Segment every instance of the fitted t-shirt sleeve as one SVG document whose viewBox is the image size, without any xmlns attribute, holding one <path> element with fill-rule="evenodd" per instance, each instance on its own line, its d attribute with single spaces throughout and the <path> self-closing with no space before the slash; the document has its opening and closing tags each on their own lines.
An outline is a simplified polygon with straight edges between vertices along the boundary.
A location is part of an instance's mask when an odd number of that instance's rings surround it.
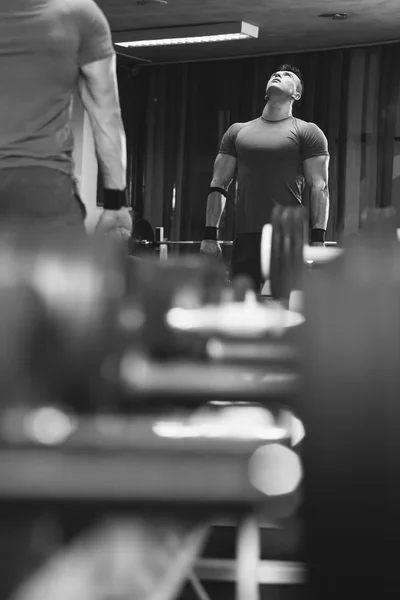
<svg viewBox="0 0 400 600">
<path fill-rule="evenodd" d="M 239 123 L 234 123 L 236 124 L 231 125 L 225 133 L 221 141 L 219 151 L 220 154 L 226 154 L 237 158 L 236 146 L 235 144 L 237 135 L 241 128 L 242 128 L 243 124 Z"/>
<path fill-rule="evenodd" d="M 110 26 L 106 17 L 94 0 L 68 0 L 70 5 L 72 14 L 79 32 L 80 39 L 78 55 L 79 67 L 113 56 L 115 52 L 113 45 Z"/>
<path fill-rule="evenodd" d="M 304 160 L 318 156 L 329 155 L 327 138 L 320 128 L 313 123 L 307 123 L 301 133 L 301 154 L 302 160 Z"/>
</svg>

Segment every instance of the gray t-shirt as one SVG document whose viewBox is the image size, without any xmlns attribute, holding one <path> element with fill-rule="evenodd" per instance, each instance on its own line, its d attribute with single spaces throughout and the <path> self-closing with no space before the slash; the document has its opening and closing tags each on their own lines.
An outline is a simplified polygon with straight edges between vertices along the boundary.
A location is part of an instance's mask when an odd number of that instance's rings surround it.
<svg viewBox="0 0 400 600">
<path fill-rule="evenodd" d="M 112 56 L 114 52 L 109 24 L 94 0 L 1 0 L 0 5 L 0 168 L 7 168 L 41 166 L 55 168 L 69 174 L 73 172 L 72 152 L 73 142 L 71 119 L 71 100 L 78 83 L 80 66 Z"/>
<path fill-rule="evenodd" d="M 308 123 L 292 116 L 279 121 L 266 121 L 263 117 L 244 123 L 235 123 L 227 131 L 222 139 L 219 152 L 233 156 L 237 159 L 237 176 L 239 191 L 239 198 L 236 216 L 236 233 L 250 233 L 261 232 L 264 224 L 270 222 L 274 205 L 295 206 L 302 203 L 302 195 L 305 185 L 303 169 L 303 161 L 309 158 L 328 154 L 328 142 L 320 128 L 313 123 Z"/>
</svg>

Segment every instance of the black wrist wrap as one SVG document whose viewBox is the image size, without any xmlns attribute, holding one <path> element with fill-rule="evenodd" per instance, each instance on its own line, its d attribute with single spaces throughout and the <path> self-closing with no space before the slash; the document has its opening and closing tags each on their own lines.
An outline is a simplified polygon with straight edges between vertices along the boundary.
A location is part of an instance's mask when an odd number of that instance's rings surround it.
<svg viewBox="0 0 400 600">
<path fill-rule="evenodd" d="M 311 230 L 311 242 L 321 243 L 325 243 L 325 239 L 326 231 L 322 229 L 317 228 Z"/>
<path fill-rule="evenodd" d="M 217 240 L 218 238 L 218 227 L 216 227 L 206 226 L 204 232 L 203 239 L 208 240 Z"/>
<path fill-rule="evenodd" d="M 122 207 L 127 206 L 128 189 L 122 190 L 104 189 L 104 204 L 103 206 L 105 210 L 118 210 Z"/>
<path fill-rule="evenodd" d="M 212 192 L 217 192 L 224 196 L 226 199 L 228 194 L 228 193 L 224 188 L 212 186 L 212 187 L 209 188 L 209 194 L 214 193 Z"/>
</svg>

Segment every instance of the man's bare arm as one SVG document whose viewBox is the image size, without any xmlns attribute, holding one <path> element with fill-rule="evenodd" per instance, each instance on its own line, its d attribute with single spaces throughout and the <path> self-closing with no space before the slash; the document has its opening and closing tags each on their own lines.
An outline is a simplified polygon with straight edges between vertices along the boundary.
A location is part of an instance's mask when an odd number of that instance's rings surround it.
<svg viewBox="0 0 400 600">
<path fill-rule="evenodd" d="M 211 182 L 211 187 L 218 187 L 227 191 L 235 174 L 236 166 L 236 158 L 230 155 L 224 154 L 218 154 L 215 160 L 213 178 Z M 221 193 L 215 191 L 209 194 L 207 202 L 206 222 L 206 226 L 214 227 L 218 227 L 225 207 L 226 199 Z"/>
<path fill-rule="evenodd" d="M 326 231 L 329 217 L 329 190 L 328 186 L 329 170 L 329 156 L 324 155 L 307 159 L 303 161 L 304 176 L 307 184 L 310 189 L 310 201 L 311 223 L 312 229 L 322 229 Z"/>
<path fill-rule="evenodd" d="M 85 65 L 81 69 L 81 76 L 79 89 L 82 102 L 89 115 L 93 130 L 96 152 L 105 189 L 123 190 L 126 186 L 126 167 L 127 163 L 126 148 L 126 138 L 121 115 L 116 70 L 116 57 L 114 56 Z"/>
</svg>

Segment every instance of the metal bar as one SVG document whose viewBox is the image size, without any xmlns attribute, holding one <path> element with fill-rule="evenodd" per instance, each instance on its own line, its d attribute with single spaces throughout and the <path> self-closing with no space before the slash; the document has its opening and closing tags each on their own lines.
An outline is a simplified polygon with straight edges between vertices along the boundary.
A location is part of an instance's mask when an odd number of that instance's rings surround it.
<svg viewBox="0 0 400 600">
<path fill-rule="evenodd" d="M 192 571 L 189 575 L 189 580 L 199 600 L 211 600 L 210 596 L 207 593 L 205 589 L 196 574 Z"/>
<path fill-rule="evenodd" d="M 150 245 L 156 247 L 162 245 L 168 246 L 181 245 L 201 245 L 202 241 L 191 241 L 193 240 L 175 241 L 166 240 L 158 241 L 138 240 L 134 240 L 134 244 L 143 245 Z M 226 241 L 218 240 L 218 243 L 222 245 L 233 245 L 233 241 Z"/>
<path fill-rule="evenodd" d="M 192 241 L 188 240 L 182 241 L 170 241 L 166 240 L 162 242 L 168 245 L 201 245 L 202 241 Z M 233 245 L 233 241 L 226 241 L 218 240 L 218 243 L 222 245 Z"/>
<path fill-rule="evenodd" d="M 178 245 L 178 246 L 183 245 L 201 245 L 202 241 L 184 240 L 180 241 L 164 240 L 160 241 L 138 240 L 133 240 L 133 244 L 144 246 L 150 246 L 157 247 L 161 245 L 171 246 Z M 218 240 L 219 245 L 233 246 L 233 241 Z M 333 247 L 338 244 L 335 242 L 325 242 L 325 247 Z"/>
<path fill-rule="evenodd" d="M 237 558 L 236 567 L 236 600 L 259 600 L 260 596 L 259 589 L 258 570 L 261 554 L 260 532 L 256 515 L 247 515 L 238 526 L 237 537 L 236 554 Z"/>
<path fill-rule="evenodd" d="M 306 583 L 307 573 L 307 568 L 305 564 L 296 562 L 287 561 L 265 560 L 260 560 L 257 569 L 258 575 L 257 580 L 260 585 L 301 585 Z M 203 558 L 196 562 L 195 571 L 198 577 L 204 581 L 227 581 L 235 582 L 237 577 L 236 560 L 232 559 L 225 559 Z"/>
<path fill-rule="evenodd" d="M 0 497 L 2 501 L 17 500 L 29 503 L 79 500 L 83 502 L 90 500 L 130 503 L 184 503 L 189 510 L 190 505 L 203 506 L 207 515 L 207 507 L 213 506 L 212 515 L 216 506 L 252 506 L 265 500 L 265 496 L 252 485 L 247 474 L 248 464 L 256 445 L 250 449 L 248 444 L 241 454 L 232 451 L 233 442 L 218 442 L 214 452 L 210 452 L 210 441 L 200 442 L 194 450 L 168 449 L 173 441 L 158 436 L 157 444 L 142 441 L 138 450 L 124 451 L 96 452 L 77 449 L 43 450 L 29 447 L 0 451 Z M 228 483 L 220 476 L 221 472 L 230 472 Z"/>
</svg>

